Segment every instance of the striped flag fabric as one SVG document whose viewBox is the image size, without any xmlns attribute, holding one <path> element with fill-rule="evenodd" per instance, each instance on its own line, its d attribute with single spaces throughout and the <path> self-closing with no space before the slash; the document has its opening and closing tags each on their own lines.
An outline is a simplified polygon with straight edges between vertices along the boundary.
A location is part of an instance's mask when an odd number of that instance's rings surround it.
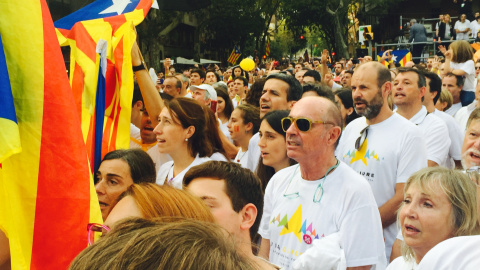
<svg viewBox="0 0 480 270">
<path fill-rule="evenodd" d="M 51 17 L 45 0 L 17 0 L 15 1 L 0 1 L 0 34 L 2 43 L 0 66 L 1 115 L 0 128 L 2 134 L 12 134 L 14 138 L 0 143 L 1 162 L 0 173 L 0 230 L 9 238 L 9 247 L 12 269 L 67 269 L 73 259 L 88 243 L 86 225 L 91 222 L 101 222 L 101 215 L 92 179 L 89 170 L 86 150 L 80 126 L 80 120 L 74 105 L 74 99 Z"/>
<path fill-rule="evenodd" d="M 266 49 L 266 56 L 268 57 L 270 54 L 270 47 L 269 38 L 267 38 Z"/>
<path fill-rule="evenodd" d="M 412 56 L 409 50 L 393 50 L 392 52 L 393 58 L 392 56 L 392 61 L 395 63 L 399 63 L 403 68 L 407 62 L 412 61 Z M 384 52 L 382 51 L 380 51 L 377 56 L 377 61 L 379 61 Z M 389 65 L 387 61 L 384 61 L 381 63 L 387 67 L 389 66 Z"/>
<path fill-rule="evenodd" d="M 133 95 L 133 75 L 131 59 L 131 49 L 135 41 L 136 35 L 133 26 L 141 23 L 152 6 L 157 2 L 153 0 L 126 0 L 105 1 L 99 0 L 55 22 L 59 43 L 63 46 L 70 46 L 71 50 L 70 73 L 70 82 L 75 99 L 77 112 L 81 115 L 82 129 L 90 163 L 92 174 L 98 167 L 101 159 L 106 153 L 118 149 L 128 149 L 130 139 L 131 103 Z M 99 74 L 100 57 L 96 47 L 101 39 L 106 42 L 106 64 L 104 82 Z M 104 90 L 100 90 L 100 84 L 104 84 Z"/>
<path fill-rule="evenodd" d="M 239 58 L 241 54 L 241 53 L 237 46 L 234 46 L 234 50 L 233 48 L 232 52 L 227 60 L 227 62 L 232 63 L 230 64 L 235 64 Z"/>
</svg>

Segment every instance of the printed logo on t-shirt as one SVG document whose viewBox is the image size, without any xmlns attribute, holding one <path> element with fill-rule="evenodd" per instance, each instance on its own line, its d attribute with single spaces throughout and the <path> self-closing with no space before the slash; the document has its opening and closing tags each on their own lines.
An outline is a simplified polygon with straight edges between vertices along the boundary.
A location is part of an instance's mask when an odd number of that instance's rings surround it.
<svg viewBox="0 0 480 270">
<path fill-rule="evenodd" d="M 352 149 L 354 150 L 350 150 L 344 155 L 345 161 L 348 161 L 348 158 L 350 158 L 350 164 L 352 164 L 359 161 L 363 162 L 365 166 L 368 166 L 368 160 L 373 161 L 380 161 L 380 159 L 375 151 L 373 150 L 368 149 L 368 139 L 365 139 L 365 140 L 358 150 Z"/>
<path fill-rule="evenodd" d="M 301 244 L 303 239 L 303 242 L 308 245 L 312 244 L 313 239 L 319 239 L 319 236 L 316 231 L 312 222 L 307 226 L 307 219 L 303 220 L 302 215 L 302 205 L 300 204 L 289 220 L 286 213 L 282 218 L 280 213 L 270 221 L 270 224 L 276 224 L 278 228 L 284 226 L 279 235 L 280 236 L 292 233 L 297 237 Z M 324 238 L 324 235 L 320 236 Z"/>
</svg>

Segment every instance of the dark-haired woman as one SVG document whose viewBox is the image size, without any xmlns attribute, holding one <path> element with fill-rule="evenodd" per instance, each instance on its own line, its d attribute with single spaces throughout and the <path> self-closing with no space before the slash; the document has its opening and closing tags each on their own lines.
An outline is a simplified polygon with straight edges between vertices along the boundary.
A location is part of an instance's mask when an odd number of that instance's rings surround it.
<svg viewBox="0 0 480 270">
<path fill-rule="evenodd" d="M 262 119 L 259 131 L 260 140 L 258 144 L 261 151 L 261 157 L 260 157 L 256 172 L 257 176 L 261 179 L 264 191 L 270 179 L 277 171 L 297 163 L 297 162 L 287 156 L 286 141 L 286 135 L 281 126 L 281 119 L 289 115 L 289 110 L 275 110 L 266 114 Z"/>
<path fill-rule="evenodd" d="M 359 116 L 356 112 L 353 105 L 352 92 L 350 89 L 340 89 L 335 92 L 335 101 L 340 110 L 342 118 L 343 124 L 343 130 L 350 122 L 359 117 Z"/>
<path fill-rule="evenodd" d="M 128 189 L 128 187 L 135 183 L 154 183 L 156 173 L 154 164 L 149 155 L 140 149 L 130 149 L 126 150 L 117 150 L 107 153 L 104 157 L 95 175 L 95 187 L 99 202 L 103 220 L 105 220 L 113 207 L 115 206 L 118 196 Z"/>
<path fill-rule="evenodd" d="M 166 184 L 182 189 L 183 176 L 190 167 L 209 161 L 215 150 L 208 138 L 208 134 L 205 133 L 206 117 L 203 106 L 193 99 L 180 97 L 173 100 L 167 104 L 160 114 L 157 125 L 154 130 L 158 141 L 157 145 L 160 152 L 171 155 L 172 160 L 162 165 L 157 175 L 157 184 Z"/>
<path fill-rule="evenodd" d="M 232 113 L 228 126 L 231 138 L 240 148 L 234 160 L 235 163 L 240 163 L 242 167 L 247 168 L 248 152 L 248 148 L 250 140 L 253 135 L 257 133 L 260 125 L 259 110 L 258 108 L 252 105 L 248 104 L 242 104 L 237 106 L 235 110 Z"/>
</svg>

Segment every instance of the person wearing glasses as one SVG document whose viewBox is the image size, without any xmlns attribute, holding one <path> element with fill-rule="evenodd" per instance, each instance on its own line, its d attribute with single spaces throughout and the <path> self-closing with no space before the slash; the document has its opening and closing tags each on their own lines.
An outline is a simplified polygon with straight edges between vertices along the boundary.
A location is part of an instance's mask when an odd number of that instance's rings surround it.
<svg viewBox="0 0 480 270">
<path fill-rule="evenodd" d="M 478 173 L 480 166 L 480 108 L 476 108 L 471 114 L 467 122 L 467 126 L 463 143 L 462 150 L 462 164 L 464 169 L 468 172 L 477 172 L 476 177 L 471 177 L 475 183 L 477 187 L 477 203 L 480 210 L 480 177 L 478 177 Z"/>
<path fill-rule="evenodd" d="M 262 237 L 259 256 L 266 258 L 271 262 L 286 269 L 292 269 L 292 263 L 302 254 L 315 247 L 313 241 L 335 233 L 340 235 L 340 246 L 345 249 L 346 266 L 350 269 L 369 269 L 374 264 L 379 269 L 383 269 L 386 265 L 385 251 L 380 217 L 375 199 L 367 182 L 356 172 L 335 157 L 335 149 L 342 130 L 342 121 L 340 111 L 334 102 L 322 97 L 304 97 L 294 105 L 288 117 L 282 118 L 282 128 L 286 133 L 287 155 L 299 163 L 278 171 L 271 179 L 265 190 L 263 217 L 260 224 L 259 233 Z"/>
<path fill-rule="evenodd" d="M 423 135 L 417 126 L 399 115 L 392 112 L 388 104 L 388 97 L 392 88 L 390 71 L 378 62 L 369 62 L 359 66 L 352 78 L 352 95 L 356 112 L 362 117 L 355 119 L 347 125 L 342 136 L 336 152 L 338 158 L 347 164 L 367 180 L 373 192 L 382 221 L 386 253 L 388 257 L 398 231 L 396 224 L 396 212 L 403 198 L 403 189 L 404 183 L 411 174 L 427 166 L 426 152 Z"/>
</svg>

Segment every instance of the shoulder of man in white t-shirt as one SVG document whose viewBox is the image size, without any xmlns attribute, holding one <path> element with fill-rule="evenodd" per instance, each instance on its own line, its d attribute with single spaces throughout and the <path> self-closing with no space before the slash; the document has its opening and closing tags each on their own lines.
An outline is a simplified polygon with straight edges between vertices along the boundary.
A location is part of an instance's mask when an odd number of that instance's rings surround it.
<svg viewBox="0 0 480 270">
<path fill-rule="evenodd" d="M 247 161 L 246 167 L 252 171 L 253 172 L 255 172 L 260 158 L 261 152 L 260 148 L 258 145 L 260 138 L 258 131 L 257 133 L 253 135 L 249 142 L 247 156 L 248 160 Z"/>
<path fill-rule="evenodd" d="M 460 126 L 454 118 L 446 113 L 435 109 L 433 114 L 443 120 L 447 126 L 450 139 L 451 143 L 449 150 L 449 156 L 453 159 L 457 161 L 461 160 L 461 149 L 463 141 L 464 133 L 461 129 Z M 448 162 L 443 165 L 450 165 Z M 446 167 L 454 168 L 450 166 Z"/>
</svg>

